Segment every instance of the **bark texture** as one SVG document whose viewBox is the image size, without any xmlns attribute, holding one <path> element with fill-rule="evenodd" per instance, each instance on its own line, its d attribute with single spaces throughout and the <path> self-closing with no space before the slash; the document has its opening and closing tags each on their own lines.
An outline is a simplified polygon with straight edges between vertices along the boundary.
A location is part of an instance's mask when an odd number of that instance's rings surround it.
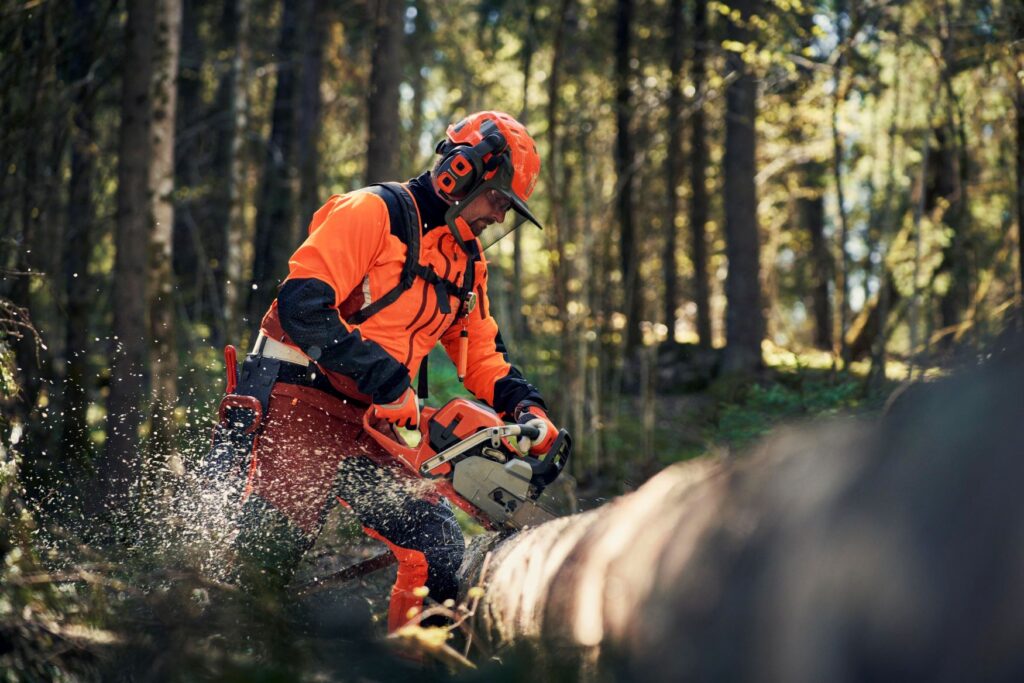
<svg viewBox="0 0 1024 683">
<path fill-rule="evenodd" d="M 95 57 L 96 10 L 92 2 L 77 0 L 74 5 L 75 20 L 74 42 L 70 49 L 69 80 L 80 84 L 75 91 L 73 126 L 71 134 L 71 164 L 68 194 L 67 229 L 63 245 L 64 253 L 63 281 L 67 307 L 65 342 L 64 420 L 62 424 L 61 446 L 68 459 L 82 457 L 89 449 L 87 417 L 87 389 L 91 384 L 87 359 L 91 343 L 89 319 L 94 295 L 88 264 L 94 233 L 91 229 L 95 214 L 95 207 L 92 200 L 97 161 L 95 142 L 95 87 L 86 79 Z"/>
<path fill-rule="evenodd" d="M 295 157 L 296 97 L 296 78 L 294 57 L 298 38 L 299 3 L 285 1 L 281 22 L 277 54 L 281 55 L 283 61 L 279 63 L 273 108 L 271 137 L 267 148 L 257 212 L 253 268 L 246 309 L 249 326 L 257 325 L 275 296 L 276 287 L 287 274 L 287 259 L 297 246 L 295 225 L 296 181 Z"/>
<path fill-rule="evenodd" d="M 216 94 L 216 108 L 220 115 L 214 160 L 214 181 L 211 214 L 210 258 L 216 308 L 221 313 L 215 317 L 214 332 L 216 347 L 237 339 L 239 286 L 242 272 L 241 245 L 245 227 L 242 196 L 244 177 L 243 139 L 247 120 L 246 76 L 249 0 L 226 0 L 220 20 L 221 47 L 228 55 Z"/>
<path fill-rule="evenodd" d="M 123 508 L 137 475 L 141 458 L 138 449 L 139 428 L 144 418 L 143 408 L 149 387 L 148 358 L 149 348 L 147 307 L 148 297 L 147 270 L 153 220 L 149 170 L 152 156 L 151 123 L 152 64 L 155 45 L 156 4 L 144 0 L 128 2 L 126 63 L 134 66 L 125 70 L 122 93 L 122 116 L 119 145 L 118 180 L 113 299 L 113 341 L 110 390 L 108 397 L 105 455 L 97 464 L 96 502 L 113 509 Z"/>
<path fill-rule="evenodd" d="M 150 194 L 152 198 L 154 220 L 149 259 L 149 292 L 151 355 L 150 363 L 153 379 L 153 404 L 151 425 L 150 454 L 165 457 L 171 448 L 170 442 L 174 431 L 173 409 L 177 399 L 176 317 L 173 268 L 173 254 L 175 143 L 176 86 L 180 46 L 182 11 L 180 0 L 160 0 L 157 5 L 153 83 L 153 99 L 151 141 L 153 156 L 150 172 Z"/>
<path fill-rule="evenodd" d="M 798 200 L 801 221 L 810 238 L 811 278 L 810 288 L 814 323 L 814 347 L 831 351 L 833 347 L 833 315 L 829 292 L 829 286 L 834 268 L 832 258 L 825 235 L 825 210 L 824 201 L 825 185 L 824 168 L 820 161 L 812 161 L 803 165 L 803 182 L 807 194 Z"/>
<path fill-rule="evenodd" d="M 615 161 L 617 172 L 617 210 L 620 227 L 620 243 L 619 248 L 626 319 L 625 348 L 627 359 L 642 342 L 640 323 L 642 316 L 642 298 L 640 288 L 638 247 L 640 240 L 636 233 L 633 200 L 633 190 L 635 183 L 634 152 L 631 124 L 633 116 L 633 106 L 631 92 L 632 69 L 630 64 L 632 28 L 634 8 L 632 0 L 618 0 L 616 7 L 615 37 L 616 119 L 617 133 L 615 149 Z"/>
<path fill-rule="evenodd" d="M 317 144 L 320 137 L 322 104 L 321 85 L 324 51 L 329 25 L 329 17 L 317 11 L 320 3 L 316 0 L 306 0 L 304 7 L 305 34 L 309 39 L 303 43 L 302 56 L 303 64 L 299 99 L 298 130 L 298 163 L 300 178 L 298 210 L 299 238 L 302 239 L 301 226 L 305 225 L 322 202 L 319 189 L 319 171 L 320 161 Z"/>
<path fill-rule="evenodd" d="M 726 88 L 726 131 L 724 165 L 724 184 L 726 251 L 728 259 L 726 332 L 727 342 L 722 369 L 727 373 L 749 373 L 762 365 L 761 343 L 765 327 L 761 301 L 760 268 L 760 240 L 757 216 L 756 169 L 756 147 L 757 83 L 738 53 L 730 52 L 726 60 L 736 79 Z M 727 32 L 729 39 L 745 43 L 751 39 L 749 29 L 731 22 Z M 757 8 L 757 0 L 744 0 L 733 5 L 745 17 L 749 17 Z"/>
<path fill-rule="evenodd" d="M 733 461 L 694 461 L 670 467 L 636 491 L 601 508 L 526 531 L 496 546 L 488 560 L 467 566 L 464 585 L 486 585 L 476 618 L 490 648 L 516 647 L 538 677 L 551 670 L 569 678 L 595 671 L 614 680 L 955 680 L 961 676 L 1010 681 L 1024 672 L 1024 600 L 1017 583 L 1024 564 L 1024 506 L 1016 482 L 1024 472 L 1019 453 L 1024 441 L 1023 355 L 1018 344 L 1015 357 L 1005 356 L 980 373 L 917 386 L 891 403 L 887 416 L 875 424 L 853 421 L 780 432 L 749 456 Z"/>
<path fill-rule="evenodd" d="M 404 23 L 403 17 L 405 4 L 402 0 L 378 0 L 375 21 L 376 40 L 374 49 L 368 106 L 368 119 L 369 140 L 367 152 L 367 183 L 395 180 L 398 172 L 401 136 L 399 118 L 399 87 L 402 76 L 400 57 Z"/>
<path fill-rule="evenodd" d="M 697 311 L 697 331 L 700 347 L 710 349 L 713 343 L 711 319 L 706 228 L 709 214 L 709 202 L 706 184 L 706 173 L 708 161 L 707 136 L 705 125 L 704 103 L 707 95 L 705 65 L 708 35 L 707 0 L 695 0 L 693 11 L 693 35 L 694 45 L 691 69 L 691 76 L 697 98 L 691 120 L 690 178 L 691 198 L 690 219 L 691 241 L 690 252 L 694 267 L 694 277 L 693 294 Z"/>
<path fill-rule="evenodd" d="M 672 0 L 669 11 L 669 43 L 671 81 L 667 104 L 667 115 L 669 122 L 669 145 L 665 163 L 667 191 L 667 219 L 665 223 L 665 248 L 663 264 L 665 294 L 664 303 L 664 322 L 668 329 L 668 340 L 673 341 L 678 302 L 677 267 L 676 251 L 677 247 L 678 187 L 682 156 L 682 100 L 684 26 L 682 0 Z"/>
</svg>

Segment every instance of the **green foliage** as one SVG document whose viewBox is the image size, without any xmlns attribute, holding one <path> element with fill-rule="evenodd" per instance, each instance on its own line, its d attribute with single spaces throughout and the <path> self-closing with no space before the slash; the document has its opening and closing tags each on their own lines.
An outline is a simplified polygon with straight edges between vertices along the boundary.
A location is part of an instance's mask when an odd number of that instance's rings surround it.
<svg viewBox="0 0 1024 683">
<path fill-rule="evenodd" d="M 852 376 L 824 377 L 817 371 L 803 370 L 781 377 L 779 381 L 751 384 L 743 391 L 720 404 L 717 411 L 717 418 L 711 428 L 711 441 L 720 441 L 735 447 L 743 447 L 782 422 L 797 419 L 831 415 L 861 407 L 861 380 Z"/>
</svg>

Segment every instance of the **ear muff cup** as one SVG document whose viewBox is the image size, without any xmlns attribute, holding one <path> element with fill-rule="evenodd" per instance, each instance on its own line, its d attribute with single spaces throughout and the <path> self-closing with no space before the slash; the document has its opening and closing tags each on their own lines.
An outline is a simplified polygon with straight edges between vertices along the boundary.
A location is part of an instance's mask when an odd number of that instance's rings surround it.
<svg viewBox="0 0 1024 683">
<path fill-rule="evenodd" d="M 504 136 L 493 122 L 487 121 L 480 131 L 485 133 L 484 138 L 474 145 L 453 145 L 447 139 L 438 144 L 438 151 L 444 155 L 436 167 L 434 174 L 437 187 L 444 198 L 450 201 L 461 201 L 473 191 L 498 164 L 497 158 L 507 150 L 507 143 Z M 487 163 L 483 160 L 488 156 L 492 157 Z"/>
</svg>

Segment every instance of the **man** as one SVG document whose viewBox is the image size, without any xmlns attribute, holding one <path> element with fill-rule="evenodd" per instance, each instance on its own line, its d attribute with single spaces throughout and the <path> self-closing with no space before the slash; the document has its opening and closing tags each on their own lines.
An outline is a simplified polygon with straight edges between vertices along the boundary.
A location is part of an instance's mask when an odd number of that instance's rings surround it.
<svg viewBox="0 0 1024 683">
<path fill-rule="evenodd" d="M 510 207 L 540 227 L 527 205 L 541 167 L 535 144 L 522 124 L 506 114 L 490 111 L 474 114 L 451 126 L 437 148 L 440 157 L 433 169 L 402 185 L 375 186 L 332 198 L 313 216 L 307 239 L 291 257 L 289 274 L 262 322 L 256 345 L 243 365 L 239 387 L 224 399 L 209 466 L 245 460 L 246 480 L 237 549 L 248 580 L 284 586 L 306 549 L 313 544 L 331 507 L 338 501 L 354 510 L 368 535 L 384 542 L 400 562 L 389 611 L 389 631 L 403 625 L 411 609 L 422 606 L 422 585 L 438 603 L 457 596 L 457 573 L 465 544 L 450 507 L 377 445 L 361 427 L 364 412 L 385 424 L 416 427 L 420 410 L 411 382 L 429 352 L 440 339 L 469 391 L 507 418 L 539 427 L 542 433 L 533 443 L 521 439 L 520 448 L 535 454 L 545 453 L 557 435 L 541 396 L 509 362 L 487 297 L 487 268 L 480 236 L 486 228 L 503 222 Z"/>
</svg>

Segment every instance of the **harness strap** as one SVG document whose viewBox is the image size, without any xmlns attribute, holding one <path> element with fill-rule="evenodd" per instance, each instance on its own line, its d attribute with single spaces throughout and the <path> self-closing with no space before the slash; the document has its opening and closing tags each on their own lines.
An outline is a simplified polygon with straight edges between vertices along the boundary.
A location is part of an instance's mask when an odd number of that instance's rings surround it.
<svg viewBox="0 0 1024 683">
<path fill-rule="evenodd" d="M 370 186 L 368 190 L 383 199 L 387 207 L 391 230 L 406 246 L 406 257 L 399 283 L 380 298 L 351 315 L 348 321 L 354 324 L 360 324 L 399 298 L 402 293 L 411 287 L 415 278 L 415 267 L 419 264 L 420 242 L 420 229 L 418 223 L 418 213 L 411 194 L 398 183 L 383 183 Z"/>
</svg>

